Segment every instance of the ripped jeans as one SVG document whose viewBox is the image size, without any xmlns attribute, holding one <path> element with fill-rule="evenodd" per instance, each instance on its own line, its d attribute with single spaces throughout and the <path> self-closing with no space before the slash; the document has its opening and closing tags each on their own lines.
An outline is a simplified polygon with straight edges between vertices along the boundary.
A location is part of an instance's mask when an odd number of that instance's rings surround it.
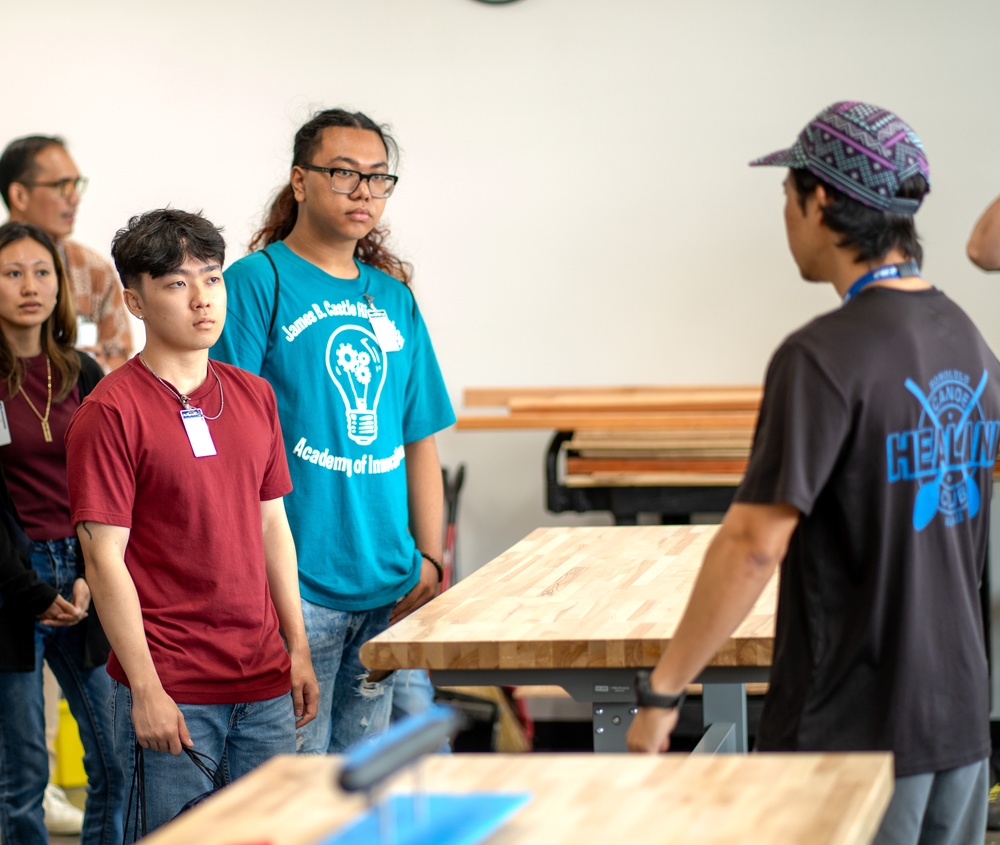
<svg viewBox="0 0 1000 845">
<path fill-rule="evenodd" d="M 365 642 L 385 630 L 394 604 L 367 611 L 340 611 L 318 605 L 302 598 L 302 609 L 314 669 L 321 690 L 317 718 L 297 731 L 297 750 L 301 753 L 340 753 L 362 739 L 384 732 L 389 724 L 394 674 L 375 684 L 366 682 L 367 671 L 360 661 L 359 652 Z"/>
</svg>

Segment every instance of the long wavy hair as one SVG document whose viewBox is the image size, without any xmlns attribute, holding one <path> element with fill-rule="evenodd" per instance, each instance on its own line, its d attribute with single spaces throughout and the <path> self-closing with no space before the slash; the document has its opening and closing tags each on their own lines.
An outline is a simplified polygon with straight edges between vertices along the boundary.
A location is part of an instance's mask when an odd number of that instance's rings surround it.
<svg viewBox="0 0 1000 845">
<path fill-rule="evenodd" d="M 375 132 L 384 144 L 389 161 L 398 159 L 398 146 L 386 127 L 379 124 L 361 112 L 350 112 L 337 108 L 318 112 L 295 133 L 292 166 L 308 164 L 322 143 L 322 133 L 325 129 L 338 127 L 362 129 Z M 298 207 L 290 184 L 286 184 L 278 192 L 270 207 L 263 225 L 250 240 L 250 251 L 256 251 L 287 237 L 293 229 L 297 219 Z M 375 267 L 407 285 L 412 277 L 412 266 L 392 253 L 385 245 L 390 230 L 381 223 L 356 244 L 355 257 L 360 261 Z"/>
<path fill-rule="evenodd" d="M 81 370 L 80 360 L 74 348 L 77 330 L 77 310 L 66 272 L 54 242 L 42 229 L 30 224 L 10 222 L 0 226 L 0 250 L 23 239 L 33 239 L 49 252 L 54 265 L 58 283 L 56 303 L 53 311 L 40 326 L 42 351 L 49 357 L 56 377 L 54 381 L 59 387 L 53 398 L 57 402 L 63 401 L 76 384 Z M 25 375 L 25 363 L 14 354 L 4 334 L 0 330 L 0 371 L 4 378 L 8 396 L 15 394 L 23 383 Z"/>
</svg>

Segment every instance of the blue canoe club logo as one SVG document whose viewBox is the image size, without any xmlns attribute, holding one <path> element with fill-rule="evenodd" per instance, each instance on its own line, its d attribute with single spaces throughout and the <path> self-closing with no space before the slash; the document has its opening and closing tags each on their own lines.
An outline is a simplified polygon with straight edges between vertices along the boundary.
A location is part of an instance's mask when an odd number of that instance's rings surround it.
<svg viewBox="0 0 1000 845">
<path fill-rule="evenodd" d="M 915 398 L 922 410 L 917 429 L 891 433 L 886 439 L 889 483 L 916 480 L 918 484 L 913 511 L 913 526 L 918 531 L 924 530 L 939 513 L 948 527 L 975 517 L 980 512 L 981 500 L 978 470 L 986 468 L 989 475 L 996 460 L 1000 421 L 984 419 L 981 398 L 989 379 L 985 370 L 975 385 L 969 376 L 959 371 L 946 370 L 931 379 L 926 393 L 911 378 L 905 381 L 906 388 Z"/>
</svg>

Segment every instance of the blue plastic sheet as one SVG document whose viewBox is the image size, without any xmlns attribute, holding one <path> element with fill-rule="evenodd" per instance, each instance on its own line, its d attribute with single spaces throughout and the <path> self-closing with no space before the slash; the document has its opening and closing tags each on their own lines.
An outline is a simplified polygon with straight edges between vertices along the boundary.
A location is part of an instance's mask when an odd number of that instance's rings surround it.
<svg viewBox="0 0 1000 845">
<path fill-rule="evenodd" d="M 530 794 L 466 793 L 462 794 L 428 794 L 415 798 L 411 794 L 389 796 L 385 800 L 391 819 L 390 837 L 380 841 L 379 817 L 380 807 L 374 807 L 334 834 L 316 841 L 316 845 L 474 845 L 481 842 L 498 828 L 531 798 Z M 422 800 L 425 808 L 422 818 L 416 818 L 417 807 Z"/>
</svg>

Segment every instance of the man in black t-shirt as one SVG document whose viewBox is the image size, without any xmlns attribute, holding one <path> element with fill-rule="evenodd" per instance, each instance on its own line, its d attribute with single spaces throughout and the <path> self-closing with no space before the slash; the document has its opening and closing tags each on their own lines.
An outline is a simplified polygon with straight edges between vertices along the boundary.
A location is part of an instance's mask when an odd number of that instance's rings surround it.
<svg viewBox="0 0 1000 845">
<path fill-rule="evenodd" d="M 761 751 L 893 751 L 896 769 L 896 790 L 876 843 L 915 843 L 930 830 L 945 831 L 939 842 L 980 842 L 985 825 L 990 743 L 987 667 L 978 591 L 985 562 L 993 466 L 1000 437 L 1000 365 L 966 314 L 919 275 L 922 255 L 912 218 L 929 188 L 929 170 L 921 142 L 910 126 L 890 112 L 866 103 L 835 103 L 810 122 L 792 147 L 751 163 L 787 167 L 785 221 L 790 250 L 804 280 L 832 282 L 843 304 L 791 334 L 778 349 L 769 366 L 749 468 L 703 564 L 687 612 L 647 684 L 628 738 L 632 751 L 663 751 L 678 718 L 671 701 L 697 674 L 747 614 L 780 562 L 781 571 L 774 658 L 756 742 Z"/>
</svg>

